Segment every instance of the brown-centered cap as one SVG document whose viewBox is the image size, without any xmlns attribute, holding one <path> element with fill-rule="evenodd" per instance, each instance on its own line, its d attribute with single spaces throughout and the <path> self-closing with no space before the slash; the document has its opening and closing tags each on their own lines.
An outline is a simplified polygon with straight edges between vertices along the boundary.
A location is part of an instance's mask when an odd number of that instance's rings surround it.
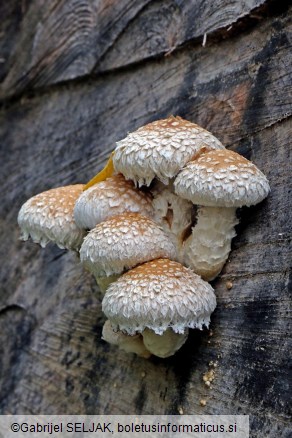
<svg viewBox="0 0 292 438">
<path fill-rule="evenodd" d="M 26 240 L 30 237 L 34 242 L 39 243 L 43 248 L 50 241 L 56 244 L 61 248 L 78 250 L 85 234 L 76 224 L 73 215 L 74 206 L 77 199 L 83 191 L 83 184 L 76 184 L 52 189 L 36 195 L 25 202 L 21 208 L 18 215 L 18 223 L 22 232 L 21 240 Z"/>
<path fill-rule="evenodd" d="M 98 183 L 88 189 L 81 194 L 76 203 L 74 210 L 74 216 L 76 222 L 80 228 L 89 229 L 94 228 L 97 224 L 125 211 L 140 213 L 149 217 L 153 216 L 152 198 L 150 194 L 137 189 L 134 185 L 132 181 L 126 181 L 122 174 L 118 174 L 108 178 L 104 181 Z"/>
<path fill-rule="evenodd" d="M 139 264 L 153 259 L 162 257 L 171 258 L 176 258 L 176 251 L 173 244 L 167 235 L 163 232 L 161 228 L 148 218 L 137 213 L 126 212 L 101 223 L 89 232 L 84 240 L 80 250 L 80 258 L 83 264 L 97 277 L 108 276 L 121 273 Z"/>
<path fill-rule="evenodd" d="M 181 118 L 172 116 L 168 118 L 156 121 L 146 125 L 131 133 L 124 139 L 118 142 L 113 159 L 115 170 L 124 174 L 127 179 L 130 179 L 140 186 L 145 185 L 149 186 L 151 182 L 155 177 L 161 180 L 164 184 L 168 184 L 169 179 L 174 178 L 187 162 L 191 160 L 198 151 L 203 148 L 210 149 L 222 149 L 224 148 L 220 141 L 208 131 L 197 125 Z"/>
<path fill-rule="evenodd" d="M 183 170 L 179 173 L 174 182 L 175 192 L 180 196 L 191 201 L 195 204 L 214 207 L 237 207 L 254 205 L 262 201 L 268 194 L 270 189 L 268 181 L 264 174 L 251 162 L 235 152 L 226 149 L 224 150 L 207 152 L 202 154 L 195 160 L 187 164 Z"/>
<path fill-rule="evenodd" d="M 171 327 L 175 333 L 184 333 L 186 328 L 201 328 L 209 325 L 210 315 L 216 307 L 216 298 L 212 287 L 189 269 L 179 263 L 166 259 L 157 259 L 138 266 L 124 274 L 114 283 L 110 285 L 103 299 L 102 307 L 105 314 L 113 326 L 129 334 L 142 333 L 147 327 L 157 334 L 161 334 Z"/>
</svg>

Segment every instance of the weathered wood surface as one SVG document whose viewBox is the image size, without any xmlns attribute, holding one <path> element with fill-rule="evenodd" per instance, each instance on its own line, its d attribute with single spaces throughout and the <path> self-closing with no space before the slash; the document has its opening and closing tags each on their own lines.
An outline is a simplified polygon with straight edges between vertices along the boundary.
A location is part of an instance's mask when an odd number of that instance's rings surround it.
<svg viewBox="0 0 292 438">
<path fill-rule="evenodd" d="M 109 1 L 87 0 L 57 0 L 48 2 L 37 0 L 30 2 L 15 0 L 9 3 L 3 2 L 0 8 L 0 15 L 5 18 L 2 23 L 4 30 L 2 62 L 4 81 L 1 95 L 5 96 L 21 92 L 27 88 L 33 88 L 72 79 L 100 71 L 108 70 L 144 60 L 150 57 L 168 53 L 190 40 L 198 38 L 202 41 L 203 35 L 216 33 L 219 29 L 231 30 L 233 25 L 245 17 L 251 16 L 252 20 L 257 19 L 257 10 L 266 3 L 262 0 L 249 0 L 243 2 L 239 0 L 214 0 L 211 5 L 203 0 L 157 0 L 153 1 L 147 0 L 113 0 Z"/>
<path fill-rule="evenodd" d="M 291 12 L 269 2 L 216 1 L 216 8 L 206 2 L 154 2 L 108 1 L 34 2 L 3 2 L 0 7 L 4 11 L 2 57 L 8 60 L 2 64 L 2 99 L 0 134 L 3 196 L 1 201 L 0 340 L 0 413 L 93 413 L 158 414 L 183 412 L 187 414 L 251 414 L 251 437 L 289 437 L 289 353 L 291 349 L 289 326 L 289 292 L 291 288 L 291 158 L 292 114 Z M 252 160 L 269 178 L 272 190 L 268 199 L 256 207 L 240 211 L 241 221 L 229 261 L 215 284 L 218 306 L 212 319 L 212 332 L 193 332 L 184 348 L 173 358 L 144 360 L 117 350 L 99 339 L 104 318 L 101 311 L 101 295 L 92 277 L 82 269 L 75 255 L 50 246 L 43 250 L 33 244 L 18 241 L 17 212 L 26 198 L 49 188 L 76 182 L 85 182 L 100 168 L 117 141 L 142 124 L 175 113 L 210 129 L 226 145 Z M 210 361 L 218 361 L 212 388 L 207 388 L 201 377 L 211 368 Z M 173 26 L 177 35 L 173 42 L 165 30 L 173 31 Z M 202 41 L 204 33 L 212 34 L 203 48 Z M 227 291 L 226 280 L 233 281 L 233 288 Z M 200 405 L 200 399 L 206 400 L 206 407 Z M 256 18 L 250 17 L 256 7 Z"/>
</svg>

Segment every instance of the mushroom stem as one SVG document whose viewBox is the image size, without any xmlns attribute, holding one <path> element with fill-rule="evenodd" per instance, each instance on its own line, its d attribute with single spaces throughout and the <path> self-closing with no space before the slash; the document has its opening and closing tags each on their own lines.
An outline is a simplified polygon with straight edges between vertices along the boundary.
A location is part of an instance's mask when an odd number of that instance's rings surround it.
<svg viewBox="0 0 292 438">
<path fill-rule="evenodd" d="M 231 249 L 231 242 L 236 233 L 234 228 L 239 222 L 236 216 L 236 208 L 230 207 L 213 207 L 199 206 L 197 212 L 197 223 L 192 229 L 192 233 L 184 243 L 183 254 L 184 264 L 189 267 L 206 281 L 212 280 L 219 274 L 227 259 Z"/>
<path fill-rule="evenodd" d="M 190 201 L 183 199 L 174 193 L 173 184 L 171 180 L 167 186 L 157 180 L 156 180 L 151 189 L 153 199 L 152 203 L 154 211 L 154 219 L 156 223 L 160 225 L 163 230 L 168 236 L 174 245 L 175 246 L 177 255 L 176 260 L 182 262 L 181 251 L 185 233 L 192 226 L 194 206 Z"/>
<path fill-rule="evenodd" d="M 102 339 L 111 344 L 116 345 L 121 349 L 127 352 L 131 353 L 135 353 L 139 356 L 146 358 L 150 358 L 151 354 L 144 345 L 142 336 L 140 334 L 131 336 L 124 333 L 120 331 L 114 331 L 109 320 L 107 320 L 103 326 L 102 335 Z"/>
<path fill-rule="evenodd" d="M 161 335 L 156 334 L 153 330 L 146 328 L 142 334 L 145 347 L 153 354 L 159 357 L 164 358 L 174 355 L 181 347 L 186 341 L 188 336 L 188 329 L 186 329 L 184 334 L 175 333 L 171 328 L 168 329 Z"/>
</svg>

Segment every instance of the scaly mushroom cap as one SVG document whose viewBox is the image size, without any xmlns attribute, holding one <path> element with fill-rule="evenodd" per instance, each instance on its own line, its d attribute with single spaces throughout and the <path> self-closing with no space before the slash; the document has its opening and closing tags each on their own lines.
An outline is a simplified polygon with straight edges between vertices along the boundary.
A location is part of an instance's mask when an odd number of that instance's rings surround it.
<svg viewBox="0 0 292 438">
<path fill-rule="evenodd" d="M 109 286 L 102 302 L 103 311 L 113 326 L 129 334 L 142 333 L 147 327 L 157 334 L 161 334 L 171 327 L 174 332 L 183 334 L 187 327 L 202 329 L 202 325 L 209 326 L 210 316 L 216 306 L 216 298 L 212 287 L 189 269 L 176 262 L 165 259 L 158 259 L 140 265 L 124 274 L 114 283 Z"/>
<path fill-rule="evenodd" d="M 75 223 L 73 215 L 73 211 L 76 200 L 82 192 L 84 184 L 76 184 L 52 189 L 36 195 L 25 202 L 21 208 L 18 215 L 18 223 L 22 232 L 21 240 L 27 240 L 30 236 L 34 242 L 39 243 L 43 248 L 50 241 L 56 244 L 61 248 L 78 250 L 85 234 Z"/>
<path fill-rule="evenodd" d="M 270 189 L 267 179 L 263 173 L 251 162 L 235 152 L 227 150 L 205 152 L 196 160 L 188 163 L 185 167 L 178 175 L 174 183 L 176 193 L 180 196 L 191 201 L 195 204 L 206 206 L 229 207 L 238 207 L 255 205 L 263 200 L 268 194 Z"/>
<path fill-rule="evenodd" d="M 94 228 L 97 224 L 123 212 L 127 211 L 140 213 L 151 218 L 153 214 L 151 195 L 135 188 L 133 182 L 125 180 L 123 175 L 119 174 L 108 178 L 106 180 L 96 184 L 83 192 L 77 201 L 74 210 L 74 215 L 76 223 L 80 228 L 89 229 Z"/>
<path fill-rule="evenodd" d="M 181 118 L 171 116 L 171 117 L 148 124 L 131 133 L 124 139 L 118 142 L 113 159 L 115 170 L 124 174 L 127 179 L 130 179 L 140 186 L 145 185 L 149 186 L 152 180 L 156 177 L 161 180 L 164 184 L 168 184 L 169 178 L 174 178 L 183 167 L 201 148 L 212 149 L 222 149 L 224 148 L 220 141 L 209 132 L 197 125 Z"/>
<path fill-rule="evenodd" d="M 174 245 L 165 233 L 150 219 L 137 213 L 132 213 L 126 212 L 101 223 L 89 232 L 84 240 L 80 250 L 80 258 L 83 264 L 97 277 L 118 274 L 139 264 L 157 258 L 165 257 L 168 258 L 176 258 L 176 253 Z"/>
</svg>

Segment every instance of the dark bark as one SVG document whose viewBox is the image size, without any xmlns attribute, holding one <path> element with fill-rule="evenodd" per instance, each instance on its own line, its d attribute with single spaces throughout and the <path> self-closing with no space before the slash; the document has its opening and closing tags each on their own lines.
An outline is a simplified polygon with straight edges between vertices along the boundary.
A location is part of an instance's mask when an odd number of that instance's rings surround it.
<svg viewBox="0 0 292 438">
<path fill-rule="evenodd" d="M 291 347 L 289 328 L 289 293 L 291 289 L 291 188 L 292 84 L 290 11 L 279 2 L 235 1 L 198 2 L 194 1 L 132 1 L 74 2 L 74 12 L 70 2 L 14 1 L 1 6 L 3 42 L 2 99 L 0 134 L 3 191 L 0 221 L 1 246 L 0 297 L 0 405 L 2 413 L 39 413 L 176 414 L 182 409 L 185 414 L 251 414 L 251 436 L 260 437 L 289 436 L 289 354 Z M 271 189 L 269 197 L 260 205 L 239 211 L 241 220 L 228 262 L 214 285 L 218 299 L 218 306 L 212 319 L 211 331 L 192 332 L 186 344 L 176 356 L 165 360 L 154 358 L 146 360 L 119 351 L 100 340 L 104 317 L 101 311 L 101 295 L 92 277 L 82 269 L 76 256 L 51 246 L 44 250 L 32 243 L 18 241 L 17 213 L 23 202 L 32 195 L 52 187 L 89 180 L 103 164 L 117 141 L 144 123 L 170 115 L 180 115 L 212 131 L 227 147 L 237 151 L 255 163 L 269 178 Z M 215 374 L 211 389 L 205 385 L 202 376 L 213 367 Z M 208 35 L 206 45 L 202 46 L 204 33 Z M 226 287 L 227 280 L 234 285 L 229 291 Z M 200 399 L 206 399 L 206 407 L 201 406 Z"/>
</svg>

